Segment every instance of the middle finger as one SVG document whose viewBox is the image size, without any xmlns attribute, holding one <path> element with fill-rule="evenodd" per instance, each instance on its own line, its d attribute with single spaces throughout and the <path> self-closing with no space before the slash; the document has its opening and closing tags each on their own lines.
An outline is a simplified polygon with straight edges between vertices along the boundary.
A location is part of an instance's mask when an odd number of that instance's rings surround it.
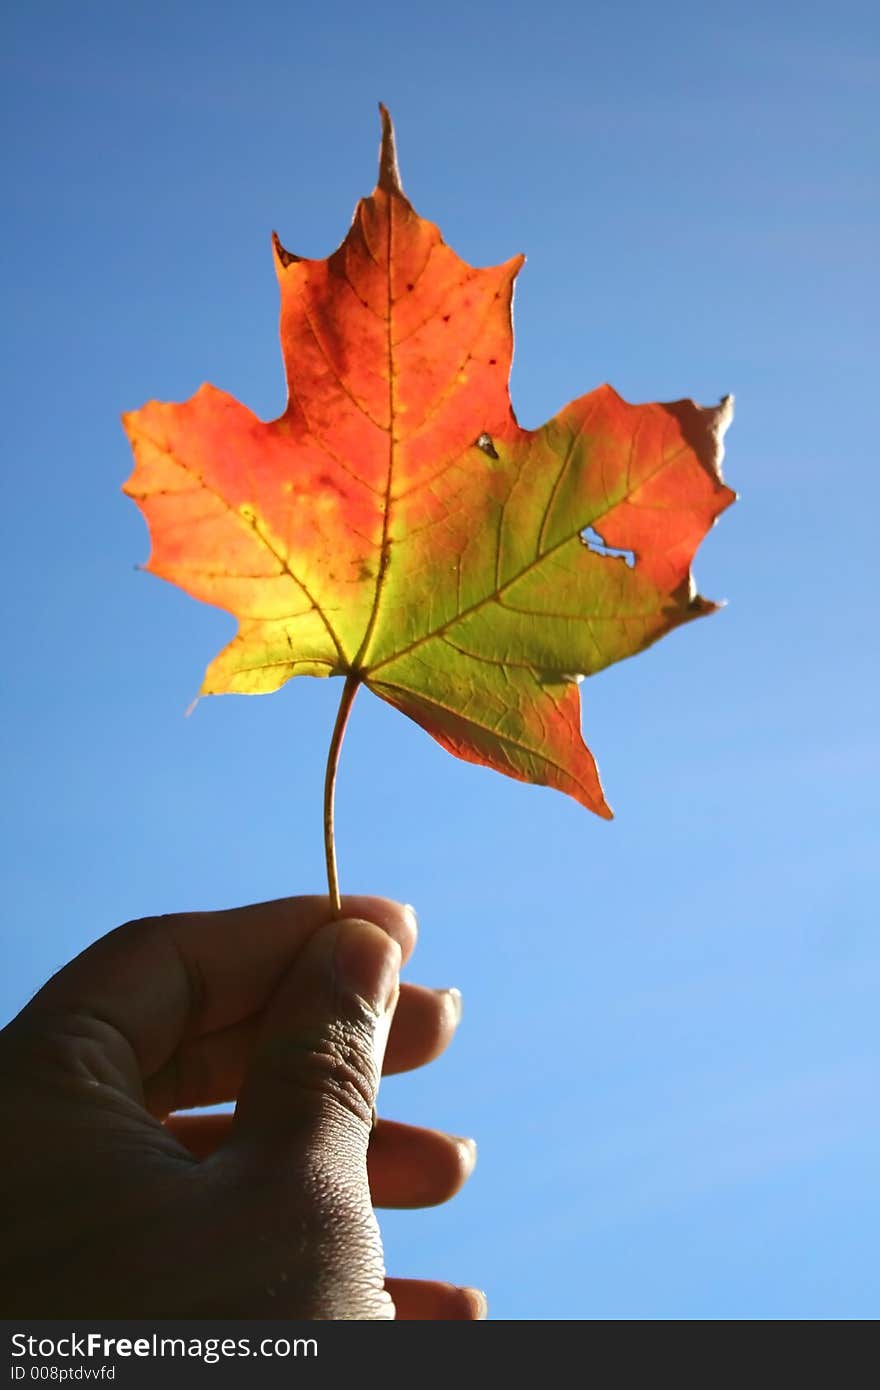
<svg viewBox="0 0 880 1390">
<path fill-rule="evenodd" d="M 371 1138 L 367 1159 L 368 1174 L 373 1204 L 378 1207 L 395 1208 L 429 1207 L 451 1199 L 471 1174 L 476 1160 L 476 1146 L 472 1140 L 421 1127 L 380 1119 Z M 229 1114 L 209 1115 L 170 1115 L 165 1123 L 167 1128 L 194 1157 L 204 1160 L 219 1149 L 228 1136 L 233 1116 Z"/>
</svg>

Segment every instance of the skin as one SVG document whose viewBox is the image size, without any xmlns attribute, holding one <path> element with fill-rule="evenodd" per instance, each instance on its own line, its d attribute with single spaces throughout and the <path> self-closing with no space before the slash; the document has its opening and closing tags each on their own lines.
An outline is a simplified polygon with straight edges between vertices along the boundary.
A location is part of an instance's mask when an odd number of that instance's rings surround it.
<svg viewBox="0 0 880 1390">
<path fill-rule="evenodd" d="M 461 1013 L 457 992 L 399 983 L 399 969 L 415 948 L 416 926 L 412 910 L 382 898 L 343 898 L 344 921 L 332 922 L 327 898 L 299 897 L 222 912 L 167 916 L 130 923 L 106 935 L 52 978 L 0 1035 L 0 1119 L 5 1137 L 0 1182 L 0 1294 L 4 1316 L 129 1318 L 474 1319 L 485 1317 L 485 1300 L 477 1291 L 432 1281 L 387 1279 L 374 1206 L 422 1207 L 454 1196 L 474 1165 L 472 1141 L 383 1119 L 371 1130 L 379 1074 L 424 1066 L 448 1046 Z M 235 1115 L 176 1115 L 174 1111 L 235 1100 Z"/>
</svg>

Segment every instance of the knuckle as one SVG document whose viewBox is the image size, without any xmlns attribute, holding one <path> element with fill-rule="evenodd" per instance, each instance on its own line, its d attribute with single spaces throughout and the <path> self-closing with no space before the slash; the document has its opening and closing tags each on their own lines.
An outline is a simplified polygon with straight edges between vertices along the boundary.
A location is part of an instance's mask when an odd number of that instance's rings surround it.
<svg viewBox="0 0 880 1390">
<path fill-rule="evenodd" d="M 378 1079 L 378 1071 L 373 1057 L 371 1029 L 364 1023 L 331 1024 L 320 1031 L 289 1038 L 276 1038 L 262 1048 L 256 1061 L 263 1076 L 292 1090 L 307 1104 L 311 1101 L 318 1110 L 334 1105 L 368 1126 L 371 1122 L 372 1110 Z"/>
<path fill-rule="evenodd" d="M 39 1082 L 64 1086 L 100 1083 L 118 1084 L 121 1075 L 130 1073 L 132 1061 L 129 1048 L 113 1024 L 86 1009 L 48 1009 L 32 1004 L 3 1031 L 2 1040 L 3 1069 L 19 1077 L 28 1076 Z"/>
</svg>

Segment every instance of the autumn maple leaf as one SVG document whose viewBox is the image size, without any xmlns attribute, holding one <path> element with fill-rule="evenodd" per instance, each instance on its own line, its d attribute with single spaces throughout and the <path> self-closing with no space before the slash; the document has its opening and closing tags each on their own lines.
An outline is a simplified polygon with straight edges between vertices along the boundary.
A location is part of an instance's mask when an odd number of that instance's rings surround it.
<svg viewBox="0 0 880 1390">
<path fill-rule="evenodd" d="M 300 258 L 273 241 L 281 295 L 281 339 L 290 399 L 281 417 L 266 424 L 228 394 L 206 384 L 185 404 L 150 403 L 124 418 L 137 463 L 125 489 L 141 508 L 152 532 L 150 571 L 237 615 L 239 632 L 207 669 L 202 692 L 268 693 L 298 674 L 347 677 L 338 737 L 355 691 L 361 683 L 411 717 L 452 753 L 528 782 L 555 786 L 602 816 L 609 816 L 593 757 L 581 738 L 578 680 L 646 647 L 670 630 L 716 607 L 696 593 L 689 570 L 694 553 L 710 525 L 735 496 L 720 478 L 721 440 L 732 413 L 730 397 L 711 409 L 687 401 L 632 406 L 605 385 L 573 402 L 537 431 L 519 427 L 509 399 L 512 287 L 523 257 L 486 269 L 472 269 L 444 243 L 437 227 L 417 216 L 400 187 L 391 120 L 384 110 L 378 187 L 359 204 L 343 245 L 325 261 Z"/>
</svg>

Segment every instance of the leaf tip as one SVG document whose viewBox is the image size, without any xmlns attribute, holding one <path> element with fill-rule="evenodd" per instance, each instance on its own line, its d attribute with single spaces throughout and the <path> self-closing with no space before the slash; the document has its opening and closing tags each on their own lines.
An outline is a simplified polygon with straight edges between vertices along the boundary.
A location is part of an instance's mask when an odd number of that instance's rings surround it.
<svg viewBox="0 0 880 1390">
<path fill-rule="evenodd" d="M 694 591 L 689 598 L 687 617 L 692 618 L 697 618 L 710 615 L 727 606 L 727 600 L 716 601 L 707 598 Z M 690 575 L 690 585 L 693 590 L 693 577 Z"/>
<path fill-rule="evenodd" d="M 382 133 L 380 149 L 378 188 L 390 194 L 403 195 L 397 157 L 394 126 L 388 109 L 380 101 L 379 108 L 382 126 Z"/>
<path fill-rule="evenodd" d="M 140 411 L 125 411 L 120 414 L 120 419 L 123 430 L 130 443 L 133 447 L 138 430 L 138 418 Z"/>
<path fill-rule="evenodd" d="M 286 249 L 281 242 L 277 232 L 272 231 L 272 243 L 275 256 L 277 261 L 281 267 L 286 269 L 290 264 L 299 262 L 302 258 Z"/>
</svg>

